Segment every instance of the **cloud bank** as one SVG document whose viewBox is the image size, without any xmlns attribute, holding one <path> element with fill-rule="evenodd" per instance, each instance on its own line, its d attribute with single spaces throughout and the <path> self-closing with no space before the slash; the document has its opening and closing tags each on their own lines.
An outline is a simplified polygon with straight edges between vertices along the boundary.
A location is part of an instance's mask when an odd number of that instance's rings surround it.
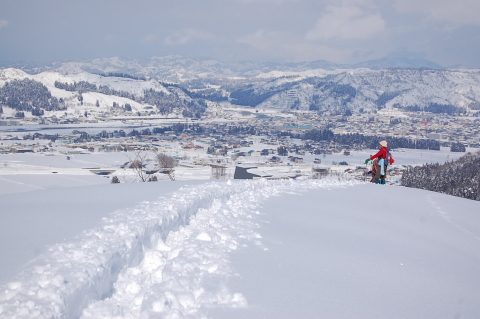
<svg viewBox="0 0 480 319">
<path fill-rule="evenodd" d="M 209 0 L 195 1 L 187 0 L 165 1 L 138 0 L 133 2 L 112 0 L 86 0 L 71 2 L 55 0 L 29 2 L 29 10 L 19 1 L 0 1 L 0 48 L 0 60 L 35 60 L 78 59 L 117 56 L 143 57 L 176 54 L 194 57 L 209 57 L 226 61 L 243 61 L 247 60 L 281 62 L 309 60 L 327 60 L 339 63 L 356 63 L 371 59 L 383 58 L 393 52 L 400 52 L 407 57 L 420 56 L 446 66 L 457 64 L 468 67 L 480 67 L 480 20 L 477 16 L 480 11 L 480 0 L 391 0 Z"/>
<path fill-rule="evenodd" d="M 306 37 L 307 40 L 328 40 L 337 37 L 343 39 L 364 39 L 372 36 L 384 30 L 385 28 L 385 22 L 379 13 L 356 6 L 344 4 L 340 6 L 334 6 L 330 5 L 326 7 L 325 12 L 316 23 L 313 29 L 307 32 Z"/>
</svg>

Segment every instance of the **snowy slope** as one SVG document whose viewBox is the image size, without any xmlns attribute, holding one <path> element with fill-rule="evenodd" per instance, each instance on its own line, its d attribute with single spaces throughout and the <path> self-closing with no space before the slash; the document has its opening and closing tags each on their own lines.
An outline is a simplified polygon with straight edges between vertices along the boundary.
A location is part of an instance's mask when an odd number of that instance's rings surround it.
<svg viewBox="0 0 480 319">
<path fill-rule="evenodd" d="M 5 81 L 28 78 L 40 82 L 45 85 L 54 96 L 60 91 L 65 91 L 55 88 L 54 83 L 58 81 L 66 83 L 70 83 L 84 81 L 94 84 L 98 86 L 104 85 L 119 91 L 125 91 L 137 95 L 143 95 L 143 91 L 147 89 L 152 89 L 167 94 L 171 94 L 158 81 L 152 80 L 146 81 L 120 77 L 107 77 L 96 74 L 88 73 L 84 71 L 80 71 L 65 75 L 58 72 L 44 72 L 32 75 L 28 74 L 21 70 L 9 68 L 10 69 L 0 69 L 0 86 L 4 85 Z"/>
<path fill-rule="evenodd" d="M 66 75 L 55 72 L 47 72 L 31 75 L 17 69 L 5 69 L 0 71 L 0 86 L 3 86 L 6 81 L 28 79 L 37 81 L 45 85 L 53 96 L 65 100 L 68 109 L 67 113 L 76 112 L 82 113 L 93 108 L 97 111 L 106 111 L 115 103 L 122 105 L 129 103 L 134 111 L 138 111 L 143 110 L 143 106 L 139 103 L 127 98 L 93 92 L 83 93 L 84 104 L 82 107 L 77 99 L 78 92 L 72 92 L 56 88 L 54 84 L 57 81 L 69 83 L 85 81 L 98 85 L 96 86 L 105 85 L 113 89 L 125 91 L 134 94 L 143 94 L 144 89 L 152 89 L 160 91 L 167 91 L 163 86 L 155 81 L 139 81 L 130 79 L 111 77 L 103 77 L 99 75 L 84 72 Z M 48 113 L 59 115 L 64 113 L 64 110 L 59 112 L 48 112 Z M 99 101 L 99 108 L 94 108 L 96 101 Z"/>
<path fill-rule="evenodd" d="M 143 97 L 145 90 L 152 90 L 163 93 L 167 96 L 177 96 L 181 99 L 191 101 L 189 97 L 185 98 L 185 93 L 180 90 L 181 94 L 177 92 L 173 93 L 167 89 L 158 81 L 154 79 L 144 80 L 137 80 L 129 78 L 98 75 L 86 72 L 79 69 L 75 69 L 65 73 L 53 72 L 45 72 L 34 74 L 28 74 L 21 70 L 9 68 L 10 69 L 0 69 L 0 87 L 4 85 L 7 81 L 27 79 L 35 80 L 45 85 L 52 95 L 52 96 L 63 99 L 68 109 L 67 113 L 83 114 L 85 111 L 97 113 L 110 111 L 113 103 L 122 106 L 129 103 L 133 112 L 145 111 L 145 105 L 128 98 L 114 95 L 110 95 L 94 92 L 90 92 L 82 93 L 83 101 L 83 105 L 81 105 L 77 98 L 79 93 L 75 91 L 68 91 L 55 87 L 55 81 L 71 84 L 75 82 L 85 81 L 94 84 L 98 87 L 102 86 L 106 86 L 113 90 L 125 92 L 129 93 L 138 97 Z M 46 115 L 50 116 L 55 114 L 58 118 L 66 111 L 58 111 L 56 112 L 47 112 Z M 99 107 L 95 107 L 98 100 Z"/>
<path fill-rule="evenodd" d="M 256 95 L 268 94 L 281 88 L 281 92 L 274 95 L 256 106 L 259 108 L 289 109 L 295 107 L 301 110 L 308 110 L 311 105 L 315 105 L 321 110 L 342 110 L 346 109 L 357 110 L 361 108 L 365 110 L 376 110 L 379 106 L 386 107 L 401 107 L 415 106 L 424 107 L 433 103 L 447 105 L 452 105 L 463 108 L 470 107 L 474 105 L 478 108 L 480 104 L 480 70 L 439 70 L 417 69 L 384 69 L 376 71 L 367 69 L 356 69 L 354 70 L 342 70 L 342 72 L 327 72 L 323 74 L 318 73 L 315 77 L 304 75 L 300 73 L 288 80 L 292 83 L 288 86 L 277 81 L 253 86 Z M 289 97 L 287 91 L 293 91 L 295 95 Z"/>
<path fill-rule="evenodd" d="M 46 86 L 54 97 L 68 97 L 76 92 L 70 92 L 56 88 L 54 84 L 57 81 L 70 84 L 76 82 L 85 81 L 100 86 L 107 86 L 114 90 L 127 92 L 139 96 L 143 95 L 144 90 L 153 89 L 153 90 L 167 94 L 171 94 L 165 87 L 155 80 L 150 80 L 146 81 L 120 77 L 107 77 L 96 74 L 88 73 L 84 71 L 80 71 L 65 75 L 58 72 L 44 72 L 32 75 L 28 74 L 21 70 L 9 68 L 9 69 L 0 70 L 0 86 L 3 86 L 6 81 L 28 78 L 40 82 Z"/>
<path fill-rule="evenodd" d="M 480 311 L 480 297 L 478 265 L 480 261 L 480 203 L 419 190 L 330 180 L 290 181 L 260 181 L 215 182 L 186 186 L 132 208 L 119 209 L 73 239 L 50 246 L 49 250 L 27 265 L 15 278 L 0 289 L 0 318 L 313 318 L 474 318 Z M 115 185 L 104 185 L 106 192 L 115 192 Z M 156 183 L 147 183 L 145 187 L 158 187 Z"/>
</svg>

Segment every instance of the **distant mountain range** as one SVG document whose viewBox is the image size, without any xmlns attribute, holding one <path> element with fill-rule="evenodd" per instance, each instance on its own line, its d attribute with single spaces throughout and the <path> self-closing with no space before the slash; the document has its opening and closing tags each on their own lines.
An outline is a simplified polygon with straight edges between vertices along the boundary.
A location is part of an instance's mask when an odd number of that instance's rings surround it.
<svg viewBox="0 0 480 319">
<path fill-rule="evenodd" d="M 82 61 L 59 62 L 47 64 L 25 64 L 0 71 L 0 106 L 14 105 L 16 110 L 34 111 L 41 114 L 42 110 L 49 111 L 50 106 L 36 108 L 31 97 L 36 89 L 46 91 L 44 101 L 50 100 L 49 94 L 58 99 L 58 108 L 78 107 L 78 98 L 83 98 L 86 104 L 99 104 L 99 110 L 114 105 L 128 105 L 128 109 L 137 114 L 145 112 L 145 108 L 154 105 L 157 111 L 163 114 L 174 113 L 197 117 L 209 107 L 223 101 L 228 101 L 234 104 L 256 108 L 284 110 L 307 110 L 338 113 L 377 111 L 382 108 L 455 114 L 480 111 L 480 70 L 468 69 L 446 69 L 433 62 L 422 59 L 388 58 L 373 60 L 353 65 L 339 65 L 324 61 L 296 63 L 269 63 L 251 62 L 223 63 L 212 59 L 190 58 L 179 56 L 166 56 L 145 59 L 105 58 Z M 30 88 L 32 82 L 13 83 L 20 88 L 28 86 L 23 101 L 13 87 L 1 89 L 8 81 L 26 79 L 41 82 L 45 87 Z"/>
<path fill-rule="evenodd" d="M 33 74 L 48 71 L 54 71 L 64 74 L 78 73 L 82 71 L 101 74 L 115 72 L 120 72 L 138 76 L 144 76 L 166 81 L 181 82 L 198 78 L 252 77 L 271 72 L 300 72 L 317 69 L 321 69 L 329 71 L 341 69 L 350 69 L 367 68 L 373 70 L 379 70 L 383 68 L 417 68 L 444 69 L 441 65 L 425 59 L 415 58 L 384 58 L 362 62 L 354 65 L 338 64 L 322 60 L 309 62 L 291 63 L 254 62 L 250 61 L 225 63 L 210 58 L 189 58 L 176 55 L 171 56 L 155 57 L 143 59 L 137 59 L 113 57 L 78 61 L 68 61 L 48 63 L 12 63 L 4 62 L 0 64 L 4 68 L 10 67 L 20 69 L 28 73 Z"/>
<path fill-rule="evenodd" d="M 455 114 L 480 110 L 480 70 L 450 70 L 389 68 L 378 70 L 362 69 L 338 70 L 315 75 L 304 74 L 300 73 L 296 76 L 282 77 L 271 77 L 263 82 L 247 83 L 238 86 L 229 95 L 230 100 L 234 103 L 253 106 L 257 108 L 285 110 L 309 110 L 328 111 L 345 114 L 348 110 L 357 112 L 378 110 L 386 107 L 414 111 L 427 111 L 435 113 L 444 113 Z"/>
<path fill-rule="evenodd" d="M 363 62 L 353 65 L 353 68 L 366 68 L 374 70 L 379 70 L 383 68 L 419 68 L 440 69 L 444 69 L 444 67 L 434 62 L 425 59 L 419 58 L 405 58 L 399 57 L 395 58 L 383 57 L 385 58 L 371 60 Z"/>
</svg>

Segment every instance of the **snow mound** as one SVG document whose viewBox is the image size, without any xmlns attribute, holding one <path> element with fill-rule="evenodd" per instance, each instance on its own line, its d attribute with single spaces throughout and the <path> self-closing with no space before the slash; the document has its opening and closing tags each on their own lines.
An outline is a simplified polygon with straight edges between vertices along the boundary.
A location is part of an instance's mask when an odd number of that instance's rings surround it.
<svg viewBox="0 0 480 319">
<path fill-rule="evenodd" d="M 235 276 L 229 262 L 229 252 L 248 245 L 262 246 L 261 237 L 256 231 L 258 225 L 252 217 L 258 213 L 257 208 L 261 202 L 272 196 L 318 188 L 332 188 L 345 187 L 355 183 L 328 180 L 292 181 L 260 181 L 218 182 L 183 188 L 154 202 L 145 202 L 133 210 L 119 210 L 112 217 L 104 218 L 101 227 L 85 231 L 77 240 L 50 247 L 48 253 L 42 256 L 18 276 L 17 280 L 0 288 L 0 318 L 141 318 L 154 317 L 173 318 L 186 316 L 196 318 L 204 317 L 201 310 L 212 306 L 234 308 L 247 306 L 247 299 L 240 293 L 230 292 L 226 284 L 227 277 Z"/>
</svg>

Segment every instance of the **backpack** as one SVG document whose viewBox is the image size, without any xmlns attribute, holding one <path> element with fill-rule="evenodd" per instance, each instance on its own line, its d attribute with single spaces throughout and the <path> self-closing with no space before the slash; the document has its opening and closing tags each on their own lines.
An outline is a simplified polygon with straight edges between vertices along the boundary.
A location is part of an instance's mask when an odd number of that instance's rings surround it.
<svg viewBox="0 0 480 319">
<path fill-rule="evenodd" d="M 394 164 L 395 161 L 394 160 L 392 155 L 389 150 L 386 154 L 385 162 L 384 160 L 385 166 L 386 166 Z"/>
</svg>

